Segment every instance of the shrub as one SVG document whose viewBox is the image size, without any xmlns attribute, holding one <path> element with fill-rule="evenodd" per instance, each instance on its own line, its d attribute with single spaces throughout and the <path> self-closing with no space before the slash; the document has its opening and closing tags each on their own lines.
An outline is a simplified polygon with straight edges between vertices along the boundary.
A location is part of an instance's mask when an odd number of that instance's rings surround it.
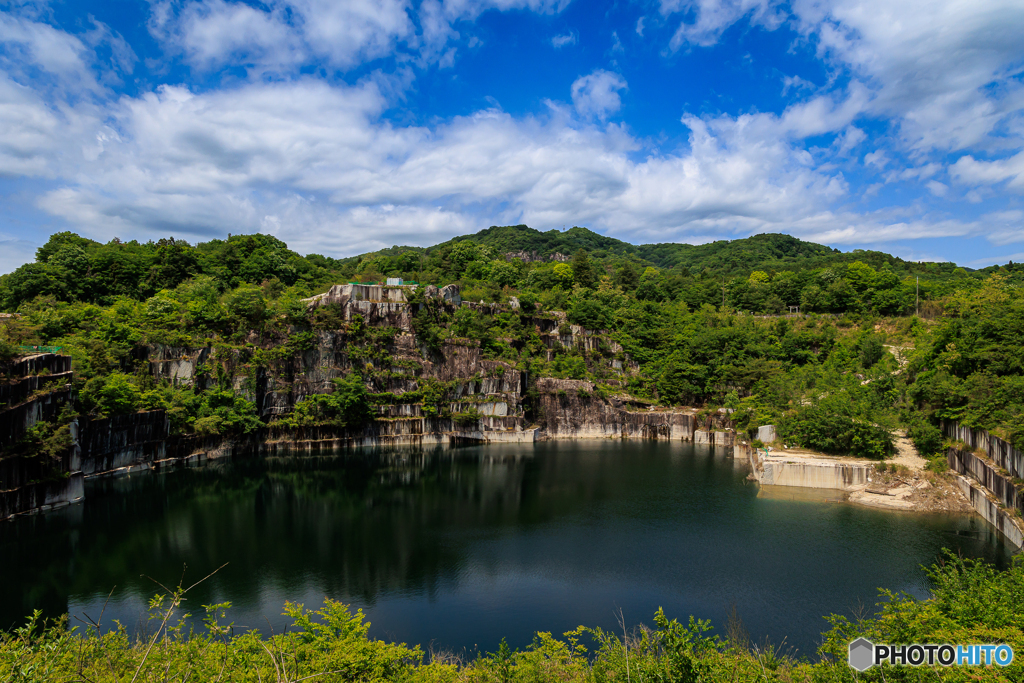
<svg viewBox="0 0 1024 683">
<path fill-rule="evenodd" d="M 832 406 L 815 405 L 805 407 L 782 420 L 780 426 L 784 438 L 794 441 L 804 447 L 835 455 L 849 455 L 881 460 L 894 452 L 894 444 L 890 432 L 881 426 L 837 412 Z"/>
<path fill-rule="evenodd" d="M 939 428 L 927 422 L 922 421 L 911 426 L 908 430 L 908 436 L 922 457 L 928 458 L 937 454 L 942 450 L 943 442 L 943 434 Z"/>
</svg>

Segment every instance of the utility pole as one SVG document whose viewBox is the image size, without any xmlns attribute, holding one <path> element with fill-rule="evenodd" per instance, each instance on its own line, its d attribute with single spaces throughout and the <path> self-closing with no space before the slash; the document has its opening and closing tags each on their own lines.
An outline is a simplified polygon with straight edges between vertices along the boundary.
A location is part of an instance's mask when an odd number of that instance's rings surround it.
<svg viewBox="0 0 1024 683">
<path fill-rule="evenodd" d="M 915 301 L 915 316 L 919 317 L 919 282 L 920 278 L 918 274 L 917 279 Z"/>
</svg>

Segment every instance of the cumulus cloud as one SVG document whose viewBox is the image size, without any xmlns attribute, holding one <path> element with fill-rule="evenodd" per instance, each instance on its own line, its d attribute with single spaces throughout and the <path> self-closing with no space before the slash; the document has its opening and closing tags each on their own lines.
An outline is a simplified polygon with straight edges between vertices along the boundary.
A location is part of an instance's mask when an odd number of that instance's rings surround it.
<svg viewBox="0 0 1024 683">
<path fill-rule="evenodd" d="M 375 76 L 351 85 L 291 73 L 288 78 L 247 80 L 229 89 L 194 90 L 182 85 L 165 85 L 131 98 L 72 97 L 80 88 L 54 98 L 13 70 L 0 76 L 0 174 L 51 178 L 53 187 L 39 198 L 38 206 L 90 236 L 104 240 L 115 236 L 211 238 L 230 232 L 262 231 L 277 235 L 300 251 L 344 255 L 405 243 L 425 245 L 490 224 L 524 222 L 541 228 L 578 223 L 637 241 L 675 241 L 782 231 L 834 245 L 982 234 L 1006 241 L 1024 239 L 1019 219 L 1005 214 L 976 222 L 926 215 L 914 207 L 866 214 L 838 208 L 851 202 L 849 183 L 832 159 L 866 145 L 867 136 L 857 119 L 886 99 L 885 79 L 866 70 L 841 88 L 818 89 L 779 113 L 681 117 L 688 134 L 681 147 L 663 149 L 608 119 L 621 110 L 626 79 L 601 68 L 578 78 L 569 89 L 572 106 L 555 102 L 543 116 L 513 116 L 497 107 L 424 125 L 400 123 L 385 115 L 410 75 Z M 414 8 L 400 1 L 370 5 L 336 3 L 337 21 L 349 22 L 337 45 L 320 44 L 302 12 L 315 12 L 314 2 L 268 3 L 257 8 L 221 0 L 158 6 L 154 22 L 197 68 L 214 68 L 224 59 L 241 59 L 264 70 L 289 68 L 321 53 L 339 67 L 387 51 L 400 42 L 445 59 L 458 22 L 492 8 L 557 12 L 563 4 L 532 0 L 424 2 Z M 20 20 L 3 25 L 18 38 L 3 54 L 8 61 L 67 80 L 99 73 L 88 39 L 53 34 Z M 969 154 L 949 168 L 949 179 L 961 184 L 1018 187 L 1024 172 L 1024 154 L 982 161 Z M 873 146 L 863 161 L 939 194 L 948 192 L 944 165 L 922 158 L 900 176 L 899 154 Z M 47 40 L 66 47 L 64 58 L 40 53 Z M 817 136 L 832 136 L 822 152 L 807 145 Z M 102 78 L 93 78 L 84 92 L 103 92 Z M 756 6 L 739 4 L 732 9 L 756 13 Z"/>
<path fill-rule="evenodd" d="M 1006 187 L 1019 192 L 1024 192 L 1024 151 L 1011 157 L 992 161 L 980 161 L 969 155 L 960 158 L 949 170 L 951 176 L 964 183 L 973 184 L 997 184 L 1006 181 Z"/>
<path fill-rule="evenodd" d="M 0 73 L 0 176 L 49 176 L 52 172 L 51 161 L 64 136 L 59 115 L 49 109 L 35 92 Z"/>
<path fill-rule="evenodd" d="M 674 51 L 684 46 L 706 46 L 716 43 L 727 28 L 742 20 L 771 31 L 786 23 L 804 35 L 820 56 L 864 86 L 868 95 L 858 100 L 859 116 L 892 121 L 901 150 L 913 157 L 979 149 L 996 158 L 982 163 L 968 154 L 953 171 L 963 182 L 994 183 L 1005 181 L 1008 188 L 1019 188 L 1018 157 L 998 159 L 1024 146 L 1024 85 L 1018 75 L 1024 56 L 1024 16 L 1018 0 L 938 0 L 926 3 L 883 0 L 795 0 L 789 4 L 765 0 L 661 0 L 660 9 L 663 17 L 684 17 L 668 46 Z M 783 94 L 808 85 L 797 77 L 784 78 Z"/>
<path fill-rule="evenodd" d="M 315 57 L 334 67 L 347 68 L 366 60 L 386 55 L 395 42 L 410 35 L 412 28 L 407 0 L 354 0 L 341 3 L 324 0 L 292 0 L 267 3 L 265 10 L 244 3 L 221 0 L 193 0 L 180 6 L 165 0 L 154 6 L 149 31 L 167 44 L 181 51 L 193 66 L 206 70 L 218 68 L 226 63 L 242 63 L 261 71 L 279 71 L 292 69 Z"/>
<path fill-rule="evenodd" d="M 44 23 L 0 11 L 0 65 L 6 73 L 19 77 L 21 81 L 33 81 L 36 87 L 54 83 L 71 92 L 96 91 L 103 89 L 92 68 L 93 54 L 87 45 L 79 38 Z"/>
<path fill-rule="evenodd" d="M 796 0 L 792 7 L 800 29 L 815 40 L 821 55 L 849 68 L 875 90 L 874 111 L 898 116 L 900 131 L 906 144 L 917 150 L 955 150 L 980 145 L 1000 145 L 991 134 L 999 128 L 1018 125 L 1024 100 L 1024 90 L 1015 75 L 1024 53 L 1019 37 L 1024 33 L 1024 13 L 1016 0 L 980 0 L 968 3 L 952 0 L 940 0 L 924 4 L 883 0 Z"/>
<path fill-rule="evenodd" d="M 571 97 L 576 110 L 582 117 L 593 117 L 603 120 L 621 109 L 621 100 L 618 91 L 627 89 L 627 83 L 620 75 L 607 71 L 598 69 L 588 75 L 579 77 L 571 86 Z"/>
<path fill-rule="evenodd" d="M 193 93 L 185 88 L 167 86 L 138 98 L 124 98 L 109 113 L 119 134 L 108 133 L 100 146 L 66 170 L 68 182 L 43 196 L 38 205 L 101 239 L 125 234 L 174 235 L 202 239 L 233 231 L 269 231 L 304 250 L 348 254 L 401 242 L 426 244 L 494 222 L 525 222 L 543 227 L 577 222 L 638 239 L 676 239 L 686 235 L 723 235 L 782 229 L 827 213 L 829 204 L 848 193 L 842 174 L 822 172 L 791 139 L 820 130 L 820 124 L 810 125 L 806 112 L 813 109 L 837 126 L 845 126 L 844 102 L 807 103 L 781 115 L 755 114 L 741 117 L 685 118 L 691 133 L 687 148 L 668 154 L 651 152 L 642 161 L 632 158 L 645 147 L 621 125 L 598 126 L 557 107 L 546 117 L 517 118 L 494 108 L 434 126 L 395 126 L 381 117 L 387 101 L 375 83 L 333 87 L 315 79 L 245 85 L 229 92 Z M 609 105 L 589 104 L 583 111 L 608 111 Z M 594 87 L 587 94 L 614 92 L 616 87 Z M 601 71 L 592 81 L 616 75 Z"/>
</svg>

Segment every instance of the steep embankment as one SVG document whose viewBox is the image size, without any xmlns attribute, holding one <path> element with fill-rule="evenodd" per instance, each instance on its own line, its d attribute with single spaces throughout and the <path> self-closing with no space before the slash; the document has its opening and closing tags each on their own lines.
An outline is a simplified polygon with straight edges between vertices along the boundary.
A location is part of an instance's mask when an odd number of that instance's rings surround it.
<svg viewBox="0 0 1024 683">
<path fill-rule="evenodd" d="M 488 357 L 478 340 L 449 338 L 430 346 L 416 333 L 415 314 L 425 308 L 453 313 L 461 308 L 480 309 L 491 315 L 514 311 L 543 344 L 550 362 L 567 347 L 580 351 L 590 369 L 608 378 L 606 386 L 621 385 L 637 368 L 620 346 L 601 333 L 566 323 L 564 314 L 526 315 L 515 308 L 462 302 L 457 287 L 427 288 L 424 301 L 406 303 L 407 289 L 346 284 L 308 301 L 310 308 L 329 308 L 335 323 L 330 327 L 265 338 L 252 333 L 244 346 L 181 347 L 156 344 L 137 347 L 134 354 L 157 382 L 209 391 L 224 386 L 254 403 L 264 426 L 243 434 L 182 431 L 168 412 L 155 410 L 100 419 L 68 418 L 64 460 L 47 470 L 50 480 L 78 482 L 58 496 L 36 493 L 31 484 L 39 478 L 32 457 L 5 457 L 0 468 L 0 487 L 6 491 L 2 517 L 81 497 L 81 478 L 137 469 L 157 468 L 219 457 L 298 452 L 333 453 L 356 447 L 533 441 L 546 438 L 640 438 L 673 439 L 726 446 L 734 442 L 726 414 L 701 415 L 692 410 L 660 410 L 624 395 L 611 395 L 587 381 L 531 376 L 525 366 L 507 359 Z M 351 376 L 356 371 L 377 398 L 372 421 L 354 428 L 323 423 L 290 428 L 277 421 L 310 397 L 332 393 L 337 379 Z M 64 392 L 34 398 L 34 408 L 11 404 L 7 411 L 9 423 L 23 425 L 7 437 L 8 452 L 35 423 L 56 424 L 58 408 L 70 399 L 70 358 L 51 355 L 51 363 L 62 363 L 59 378 Z M 16 369 L 25 376 L 10 385 L 8 395 L 21 395 L 34 380 L 30 369 Z"/>
<path fill-rule="evenodd" d="M 3 378 L 0 382 L 0 499 L 0 519 L 28 510 L 48 509 L 81 499 L 84 491 L 79 452 L 75 439 L 75 425 L 62 417 L 62 413 L 71 400 L 71 359 L 67 356 L 45 353 L 23 357 L 2 366 Z"/>
</svg>

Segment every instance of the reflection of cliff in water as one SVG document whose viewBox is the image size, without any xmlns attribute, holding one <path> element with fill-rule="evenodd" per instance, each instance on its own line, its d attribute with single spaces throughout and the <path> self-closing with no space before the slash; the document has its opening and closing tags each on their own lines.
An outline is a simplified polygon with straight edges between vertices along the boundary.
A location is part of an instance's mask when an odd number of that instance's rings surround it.
<svg viewBox="0 0 1024 683">
<path fill-rule="evenodd" d="M 338 456 L 281 457 L 209 464 L 205 467 L 90 482 L 87 503 L 55 513 L 18 519 L 0 529 L 0 546 L 20 555 L 32 547 L 31 561 L 8 563 L 1 571 L 8 585 L 33 586 L 29 592 L 4 591 L 0 600 L 0 625 L 7 626 L 37 606 L 52 614 L 66 611 L 68 595 L 83 600 L 116 584 L 118 594 L 150 595 L 158 589 L 148 575 L 168 586 L 177 583 L 186 564 L 186 579 L 196 580 L 228 561 L 229 565 L 195 591 L 193 605 L 228 599 L 237 605 L 252 604 L 269 585 L 288 595 L 305 582 L 334 597 L 347 597 L 371 605 L 382 593 L 411 592 L 432 595 L 447 582 L 457 581 L 467 541 L 511 527 L 541 523 L 585 508 L 587 502 L 608 497 L 628 485 L 628 470 L 642 464 L 635 458 L 623 460 L 614 446 L 578 452 L 568 445 L 549 444 L 560 456 L 536 458 L 522 446 L 362 452 Z M 653 457 L 644 467 L 670 467 L 663 457 Z"/>
</svg>

